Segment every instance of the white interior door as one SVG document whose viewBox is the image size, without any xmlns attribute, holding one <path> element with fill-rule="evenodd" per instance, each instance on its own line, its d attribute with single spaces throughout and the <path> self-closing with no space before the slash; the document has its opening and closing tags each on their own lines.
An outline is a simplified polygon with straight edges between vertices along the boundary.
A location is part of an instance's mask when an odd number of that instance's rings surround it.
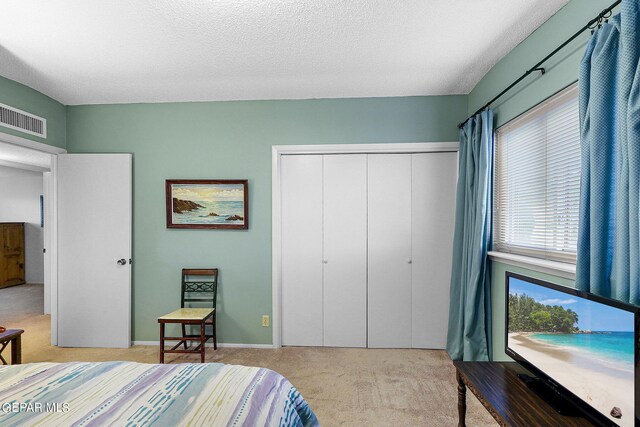
<svg viewBox="0 0 640 427">
<path fill-rule="evenodd" d="M 412 343 L 411 336 L 412 319 L 411 258 L 411 154 L 369 154 L 368 160 L 368 346 L 372 348 L 410 348 Z"/>
<path fill-rule="evenodd" d="M 323 214 L 324 242 L 324 346 L 335 347 L 367 347 L 367 210 L 367 154 L 347 154 L 345 155 L 325 155 L 323 160 L 324 166 Z"/>
<path fill-rule="evenodd" d="M 449 291 L 454 224 L 457 169 L 457 153 L 442 152 L 412 154 L 412 202 L 411 206 L 412 240 L 412 347 L 419 348 L 444 349 L 446 345 L 448 323 Z"/>
<path fill-rule="evenodd" d="M 292 346 L 323 346 L 323 308 L 322 219 L 322 155 L 292 155 L 281 158 L 282 262 L 282 344 Z"/>
<path fill-rule="evenodd" d="M 58 154 L 57 171 L 58 181 L 58 345 L 65 347 L 129 347 L 131 342 L 131 244 L 132 158 L 130 154 Z"/>
</svg>

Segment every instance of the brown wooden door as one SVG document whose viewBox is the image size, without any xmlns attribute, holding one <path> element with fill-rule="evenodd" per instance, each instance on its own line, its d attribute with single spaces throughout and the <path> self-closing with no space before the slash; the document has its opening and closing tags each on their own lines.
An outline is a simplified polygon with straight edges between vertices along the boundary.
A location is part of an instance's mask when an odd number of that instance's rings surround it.
<svg viewBox="0 0 640 427">
<path fill-rule="evenodd" d="M 24 224 L 20 223 L 13 223 L 0 225 L 2 236 L 2 274 L 0 286 L 6 286 L 24 283 L 25 274 L 24 269 Z"/>
</svg>

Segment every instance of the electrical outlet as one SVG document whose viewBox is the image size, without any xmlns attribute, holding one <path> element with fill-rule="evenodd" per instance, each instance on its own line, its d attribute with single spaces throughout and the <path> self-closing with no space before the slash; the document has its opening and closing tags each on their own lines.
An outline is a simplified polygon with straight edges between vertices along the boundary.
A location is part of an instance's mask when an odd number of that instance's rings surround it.
<svg viewBox="0 0 640 427">
<path fill-rule="evenodd" d="M 263 315 L 262 318 L 262 326 L 265 327 L 269 327 L 270 322 L 269 315 Z"/>
</svg>

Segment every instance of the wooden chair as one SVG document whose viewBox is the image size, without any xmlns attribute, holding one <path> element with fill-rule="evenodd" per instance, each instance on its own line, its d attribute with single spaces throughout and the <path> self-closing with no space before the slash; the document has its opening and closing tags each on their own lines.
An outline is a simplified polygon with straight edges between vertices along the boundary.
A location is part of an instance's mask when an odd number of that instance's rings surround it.
<svg viewBox="0 0 640 427">
<path fill-rule="evenodd" d="M 204 363 L 205 353 L 205 344 L 209 339 L 213 339 L 214 350 L 217 350 L 216 324 L 216 313 L 218 269 L 183 269 L 181 283 L 181 308 L 157 319 L 160 324 L 160 363 L 164 363 L 164 353 L 199 353 L 201 357 L 201 362 Z M 181 337 L 165 337 L 165 325 L 168 323 L 180 324 L 182 333 Z M 187 326 L 199 326 L 199 334 L 187 334 Z M 164 348 L 164 341 L 179 341 L 169 351 Z M 212 330 L 211 334 L 206 333 L 206 326 L 211 326 Z M 195 341 L 199 342 L 195 348 L 191 349 L 191 344 Z M 177 349 L 182 345 L 183 349 Z"/>
<path fill-rule="evenodd" d="M 2 363 L 2 365 L 8 365 L 8 363 L 1 354 L 9 344 L 11 344 L 11 363 L 15 365 L 16 364 L 21 364 L 21 336 L 25 330 L 17 329 L 7 329 L 3 327 L 0 330 L 0 352 L 0 360 Z"/>
</svg>

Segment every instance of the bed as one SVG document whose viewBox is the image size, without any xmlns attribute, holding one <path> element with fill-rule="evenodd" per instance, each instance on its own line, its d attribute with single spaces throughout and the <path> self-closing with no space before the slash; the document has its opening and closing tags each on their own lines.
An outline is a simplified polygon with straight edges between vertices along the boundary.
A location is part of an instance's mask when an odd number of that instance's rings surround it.
<svg viewBox="0 0 640 427">
<path fill-rule="evenodd" d="M 305 400 L 288 380 L 276 372 L 262 368 L 212 363 L 206 364 L 144 364 L 128 362 L 106 362 L 96 363 L 75 362 L 71 363 L 35 363 L 22 365 L 0 366 L 0 425 L 65 426 L 225 426 L 319 426 L 316 417 Z"/>
</svg>

